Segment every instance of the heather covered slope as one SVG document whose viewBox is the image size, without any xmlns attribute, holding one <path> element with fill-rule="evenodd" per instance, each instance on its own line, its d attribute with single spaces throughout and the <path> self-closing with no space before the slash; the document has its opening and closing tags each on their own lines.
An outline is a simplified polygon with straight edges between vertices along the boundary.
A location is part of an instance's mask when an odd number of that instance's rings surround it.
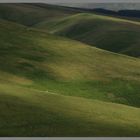
<svg viewBox="0 0 140 140">
<path fill-rule="evenodd" d="M 131 20 L 127 20 L 113 17 L 97 15 L 93 14 L 83 13 L 82 14 L 78 14 L 55 20 L 43 22 L 40 23 L 35 26 L 36 27 L 43 30 L 48 30 L 52 33 L 63 36 L 78 40 L 93 46 L 114 52 L 128 55 L 136 57 L 140 57 L 140 39 L 139 41 L 140 35 L 140 22 L 136 22 Z"/>
</svg>

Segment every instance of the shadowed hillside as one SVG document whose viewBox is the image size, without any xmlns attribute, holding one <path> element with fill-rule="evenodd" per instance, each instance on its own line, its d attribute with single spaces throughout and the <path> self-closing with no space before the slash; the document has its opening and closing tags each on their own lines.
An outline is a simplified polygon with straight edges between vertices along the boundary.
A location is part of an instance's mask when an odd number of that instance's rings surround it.
<svg viewBox="0 0 140 140">
<path fill-rule="evenodd" d="M 66 17 L 61 19 L 43 22 L 37 25 L 36 26 L 36 27 L 44 30 L 48 30 L 52 33 L 70 38 L 81 41 L 90 45 L 96 46 L 103 49 L 119 53 L 126 54 L 132 56 L 139 57 L 140 55 L 140 48 L 139 46 L 140 42 L 139 37 L 140 39 L 140 23 L 134 21 L 110 17 L 98 15 L 90 14 L 77 14 L 77 15 Z"/>
<path fill-rule="evenodd" d="M 29 4 L 23 3 L 17 4 L 13 3 L 15 4 L 2 4 L 1 2 L 0 7 L 0 18 L 7 20 L 16 22 L 22 24 L 30 26 L 38 23 L 45 20 L 48 20 L 56 18 L 65 17 L 66 15 L 70 15 L 79 12 L 78 10 L 68 9 L 70 8 L 64 8 L 60 6 L 51 5 L 45 4 Z"/>
<path fill-rule="evenodd" d="M 134 19 L 135 21 L 135 17 L 138 21 L 140 17 L 140 10 L 124 10 L 126 9 L 122 10 L 116 11 L 99 8 L 97 8 L 95 9 L 92 10 L 92 9 L 88 11 L 95 12 L 99 13 L 97 14 L 101 13 L 99 14 L 104 14 L 112 16 L 119 16 L 123 18 L 124 16 L 124 18 L 129 17 Z"/>
</svg>

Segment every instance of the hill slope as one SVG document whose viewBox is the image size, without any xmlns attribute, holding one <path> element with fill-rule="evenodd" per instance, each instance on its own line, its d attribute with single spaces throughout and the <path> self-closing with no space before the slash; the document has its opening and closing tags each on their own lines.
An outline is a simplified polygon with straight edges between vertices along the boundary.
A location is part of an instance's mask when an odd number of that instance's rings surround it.
<svg viewBox="0 0 140 140">
<path fill-rule="evenodd" d="M 139 136 L 140 126 L 139 115 L 140 109 L 135 107 L 140 107 L 139 99 L 140 100 L 139 90 L 140 82 L 140 63 L 139 59 L 113 53 L 95 48 L 76 41 L 52 35 L 10 22 L 2 20 L 0 22 L 0 78 L 0 109 L 0 136 Z"/>
<path fill-rule="evenodd" d="M 94 45 L 99 48 L 100 48 L 114 52 L 125 54 L 132 56 L 139 57 L 140 55 L 140 39 L 139 41 L 140 35 L 140 22 L 137 22 L 129 20 L 124 20 L 122 19 L 105 16 L 91 14 L 85 13 L 87 14 L 81 13 L 83 14 L 79 14 L 70 16 L 60 19 L 49 21 L 43 22 L 35 26 L 37 28 L 49 31 L 58 35 L 64 36 L 77 40 L 81 41 L 90 45 Z"/>
<path fill-rule="evenodd" d="M 53 136 L 68 136 L 66 137 L 78 136 L 82 137 L 83 136 L 118 136 L 140 136 L 139 132 L 140 130 L 140 109 L 111 103 L 107 103 L 99 101 L 81 98 L 58 95 L 45 92 L 41 92 L 21 87 L 11 84 L 4 84 L 0 83 L 0 110 L 1 108 L 0 115 L 0 136 L 7 136 L 5 137 L 16 136 L 37 136 L 35 137 L 44 136 L 48 137 Z"/>
<path fill-rule="evenodd" d="M 48 88 L 53 91 L 62 93 L 63 94 L 81 96 L 89 98 L 93 98 L 116 102 L 119 102 L 136 106 L 140 106 L 139 99 L 139 84 L 137 84 L 140 79 L 140 73 L 139 71 L 140 67 L 140 63 L 139 59 L 135 59 L 130 57 L 120 55 L 101 50 L 75 41 L 60 37 L 54 36 L 27 28 L 28 27 L 21 26 L 3 21 L 1 21 L 0 26 L 0 35 L 1 39 L 0 42 L 1 46 L 0 59 L 0 70 L 5 72 L 9 72 L 13 74 L 26 77 L 36 82 L 35 86 L 38 88 Z"/>
</svg>

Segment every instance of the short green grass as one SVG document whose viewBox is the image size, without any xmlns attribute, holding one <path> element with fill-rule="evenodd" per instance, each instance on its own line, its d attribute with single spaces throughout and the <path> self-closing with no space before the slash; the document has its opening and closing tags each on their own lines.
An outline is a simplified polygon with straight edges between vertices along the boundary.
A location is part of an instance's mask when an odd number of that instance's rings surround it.
<svg viewBox="0 0 140 140">
<path fill-rule="evenodd" d="M 77 40 L 81 41 L 90 45 L 96 46 L 96 47 L 115 52 L 120 53 L 126 54 L 132 56 L 139 57 L 140 55 L 139 47 L 140 41 L 139 43 L 140 33 L 140 22 L 133 21 L 129 20 L 112 17 L 85 13 L 81 13 L 83 14 L 78 14 L 57 19 L 57 20 L 48 21 L 44 21 L 34 26 L 43 30 L 46 30 L 59 35 L 68 37 Z"/>
<path fill-rule="evenodd" d="M 52 93 L 42 92 L 31 89 L 20 87 L 14 84 L 0 84 L 0 110 L 1 108 L 0 115 L 0 136 L 8 136 L 10 137 L 15 136 L 48 136 L 46 137 L 55 136 L 65 136 L 69 137 L 74 136 L 88 136 L 86 137 L 93 136 L 140 136 L 139 132 L 140 130 L 140 119 L 139 121 L 140 113 L 140 109 L 122 105 L 110 103 L 103 102 L 99 101 L 76 97 L 64 96 Z"/>
</svg>

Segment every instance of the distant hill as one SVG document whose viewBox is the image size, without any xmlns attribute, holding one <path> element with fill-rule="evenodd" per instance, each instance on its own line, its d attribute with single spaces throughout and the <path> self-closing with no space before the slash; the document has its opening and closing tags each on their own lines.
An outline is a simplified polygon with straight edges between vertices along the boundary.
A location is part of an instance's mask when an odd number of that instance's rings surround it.
<svg viewBox="0 0 140 140">
<path fill-rule="evenodd" d="M 114 52 L 126 54 L 132 56 L 139 57 L 140 55 L 140 39 L 139 41 L 140 35 L 140 22 L 130 21 L 132 20 L 127 20 L 119 18 L 112 17 L 93 14 L 87 14 L 89 13 L 85 14 L 78 14 L 73 16 L 69 16 L 57 20 L 53 20 L 49 22 L 48 21 L 40 23 L 35 26 L 36 27 L 43 30 L 48 30 L 52 33 L 70 38 L 81 41 L 90 45 L 94 45 L 99 48 Z"/>
<path fill-rule="evenodd" d="M 75 10 L 71 8 L 67 8 L 60 6 L 50 5 L 46 4 L 42 4 L 36 3 L 37 4 L 17 3 L 7 3 L 5 4 L 1 3 L 0 6 L 0 18 L 3 19 L 15 22 L 29 26 L 31 26 L 40 22 L 44 20 L 48 20 L 56 18 L 64 17 L 65 16 L 74 14 L 79 12 L 79 10 Z"/>
<path fill-rule="evenodd" d="M 112 2 L 107 2 L 101 1 L 103 2 L 93 2 L 77 3 L 57 3 L 60 5 L 71 7 L 80 8 L 93 10 L 91 9 L 100 9 L 98 8 L 103 9 L 105 9 L 113 11 L 118 11 L 127 9 L 128 10 L 140 10 L 140 3 L 138 2 L 133 2 L 135 1 L 131 2 L 126 2 L 128 1 L 124 2 L 121 2 L 121 3 L 117 1 L 110 3 Z"/>
<path fill-rule="evenodd" d="M 129 17 L 133 17 L 140 18 L 140 10 L 120 10 L 119 12 L 118 10 L 118 15 L 123 16 Z"/>
<path fill-rule="evenodd" d="M 140 3 L 126 3 L 128 2 L 124 3 L 120 3 L 114 2 L 116 3 L 72 3 L 66 4 L 68 3 L 62 3 L 58 5 L 61 5 L 66 6 L 70 8 L 75 8 L 79 9 L 77 8 L 90 12 L 96 12 L 101 14 L 105 14 L 115 16 L 136 18 L 140 18 Z"/>
<path fill-rule="evenodd" d="M 68 7 L 59 5 L 53 5 L 38 3 L 24 3 L 14 4 L 10 3 L 6 4 L 1 3 L 0 6 L 0 18 L 11 21 L 26 25 L 27 26 L 31 26 L 40 22 L 42 22 L 45 20 L 57 19 L 61 17 L 64 17 L 78 13 L 92 13 L 92 12 L 100 14 L 105 14 L 115 16 L 135 17 L 139 18 L 140 14 L 139 15 L 140 11 L 138 10 L 123 10 L 116 12 L 116 11 L 99 8 L 94 9 L 90 9 L 73 7 Z"/>
<path fill-rule="evenodd" d="M 116 11 L 110 10 L 99 8 L 97 9 L 90 10 L 88 11 L 96 12 L 102 14 L 112 15 L 113 17 L 113 15 L 116 16 L 120 16 L 121 18 L 121 16 L 124 17 L 125 17 L 140 18 L 140 10 L 122 10 Z"/>
</svg>

